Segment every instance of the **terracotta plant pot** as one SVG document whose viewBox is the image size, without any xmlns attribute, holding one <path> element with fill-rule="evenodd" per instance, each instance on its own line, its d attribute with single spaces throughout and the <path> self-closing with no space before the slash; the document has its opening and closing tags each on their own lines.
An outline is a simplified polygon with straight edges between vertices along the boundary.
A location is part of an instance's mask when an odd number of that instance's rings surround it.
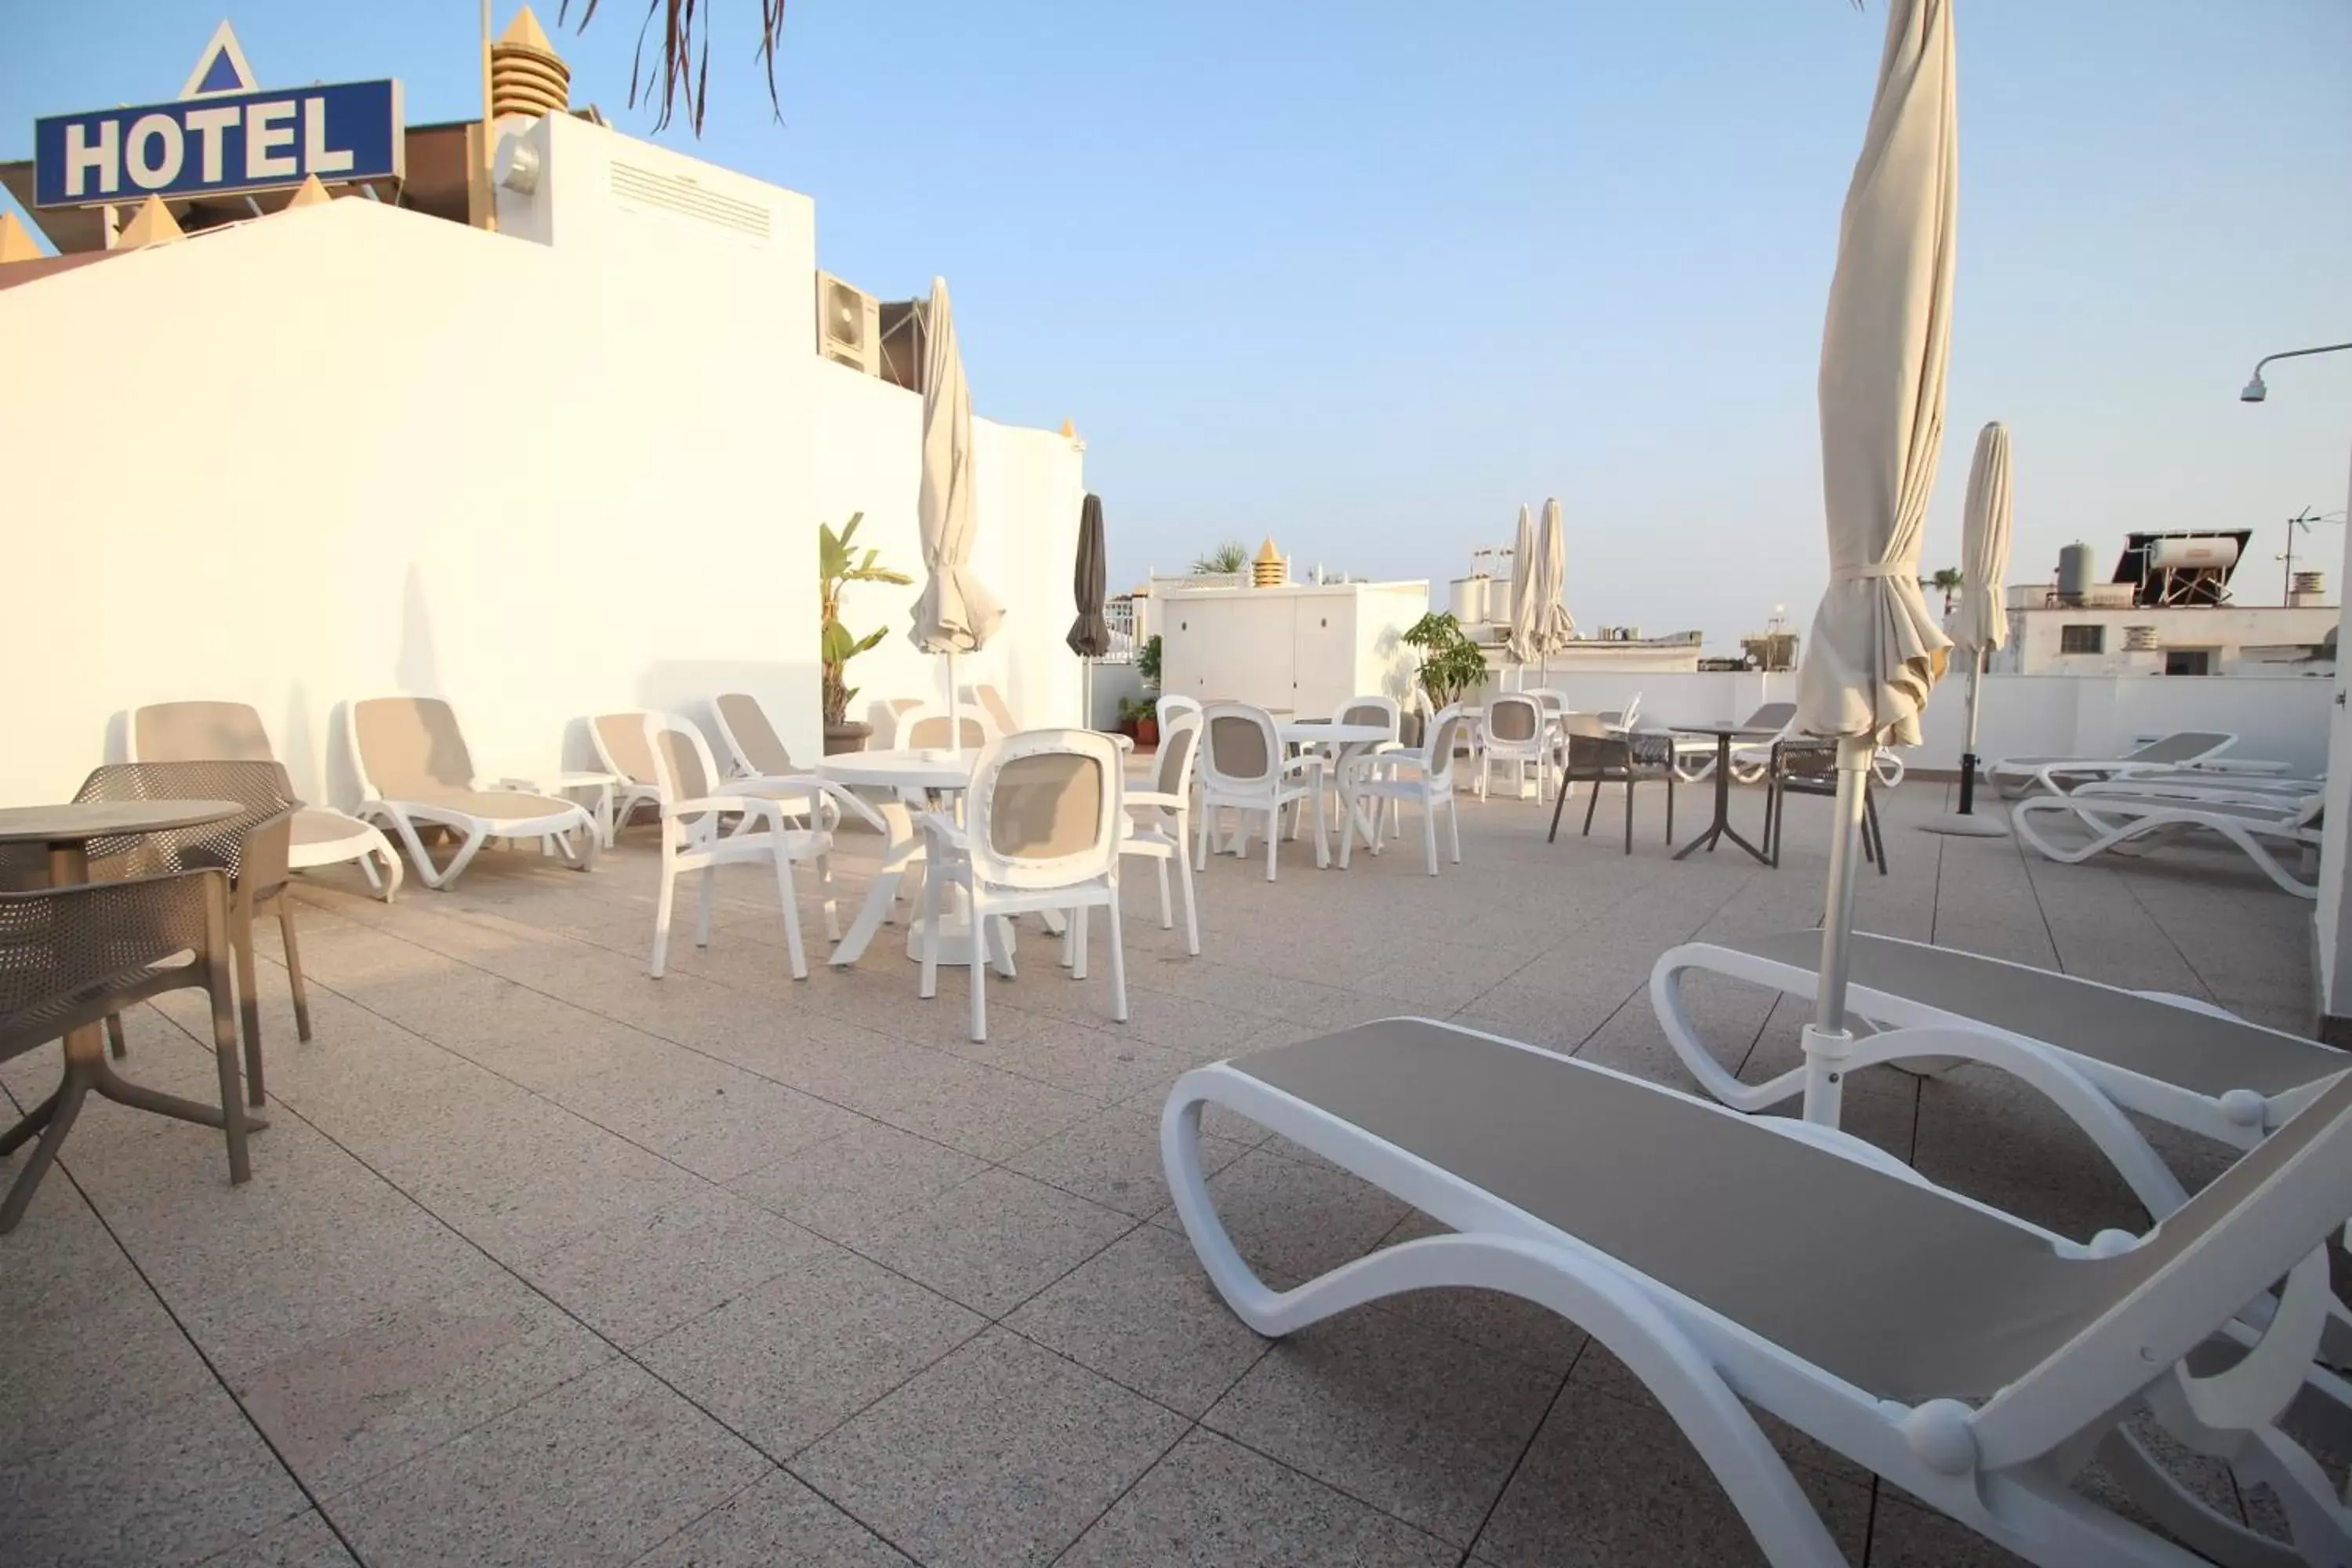
<svg viewBox="0 0 2352 1568">
<path fill-rule="evenodd" d="M 849 721 L 837 724 L 826 723 L 824 735 L 824 753 L 830 755 L 864 751 L 873 732 L 873 726 L 865 722 Z"/>
<path fill-rule="evenodd" d="M 1159 743 L 1159 729 L 1156 718 L 1139 720 L 1136 722 L 1134 737 L 1139 749 L 1155 749 Z"/>
</svg>

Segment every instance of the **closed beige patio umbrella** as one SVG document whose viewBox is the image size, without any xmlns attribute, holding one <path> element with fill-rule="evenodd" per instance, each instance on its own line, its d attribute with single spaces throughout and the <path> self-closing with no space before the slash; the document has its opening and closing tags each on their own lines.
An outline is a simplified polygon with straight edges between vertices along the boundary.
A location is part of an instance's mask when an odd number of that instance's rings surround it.
<svg viewBox="0 0 2352 1568">
<path fill-rule="evenodd" d="M 920 550 L 930 576 L 911 612 L 910 639 L 921 649 L 947 657 L 950 746 L 961 750 L 961 692 L 955 659 L 982 647 L 1002 620 L 1002 607 L 969 566 L 976 532 L 973 444 L 970 400 L 945 279 L 935 278 L 927 310 L 919 525 Z"/>
<path fill-rule="evenodd" d="M 1966 497 L 1961 567 L 1963 580 L 1955 613 L 1946 629 L 1968 664 L 1967 715 L 1958 809 L 1920 825 L 1927 831 L 1958 836 L 1999 837 L 2006 830 L 1998 819 L 1973 814 L 1980 684 L 1987 656 L 2006 642 L 2006 613 L 2002 601 L 2011 545 L 2011 460 L 2008 431 L 2000 422 L 1988 422 L 1980 431 L 1974 452 Z"/>
<path fill-rule="evenodd" d="M 1804 1032 L 1807 1120 L 1835 1125 L 1851 1037 L 1845 1026 L 1847 954 L 1852 934 L 1854 858 L 1867 771 L 1878 744 L 1917 745 L 1920 716 L 1951 646 L 1928 612 L 1916 576 L 1941 442 L 1956 247 L 1957 143 L 1955 56 L 1950 0 L 1891 0 L 1874 104 L 1845 202 L 1825 325 L 1819 395 L 1830 581 L 1814 620 L 1799 678 L 1798 729 L 1839 739 L 1837 795 L 1815 1018 Z"/>
<path fill-rule="evenodd" d="M 1537 562 L 1537 539 L 1528 507 L 1520 506 L 1512 555 L 1509 610 L 1504 648 L 1520 668 L 1520 685 L 1524 689 L 1524 665 L 1536 657 L 1530 641 L 1534 578 Z"/>
<path fill-rule="evenodd" d="M 1542 677 L 1547 679 L 1549 655 L 1563 648 L 1574 637 L 1574 623 L 1563 605 L 1565 580 L 1564 532 L 1560 503 L 1553 497 L 1545 502 L 1531 584 L 1532 602 L 1527 615 L 1527 639 L 1543 663 Z"/>
</svg>

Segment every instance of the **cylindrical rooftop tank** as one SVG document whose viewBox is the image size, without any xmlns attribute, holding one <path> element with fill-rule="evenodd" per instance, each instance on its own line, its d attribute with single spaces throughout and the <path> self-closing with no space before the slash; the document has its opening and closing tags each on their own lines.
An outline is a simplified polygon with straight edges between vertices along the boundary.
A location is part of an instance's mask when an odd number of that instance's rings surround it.
<svg viewBox="0 0 2352 1568">
<path fill-rule="evenodd" d="M 1449 585 L 1449 609 L 1462 626 L 1467 627 L 1485 624 L 1489 617 L 1491 578 L 1484 575 L 1453 580 Z"/>
<path fill-rule="evenodd" d="M 2058 591 L 2062 599 L 2078 603 L 2087 592 L 2095 579 L 2094 557 L 2091 547 L 2086 542 L 2076 542 L 2063 548 L 2060 554 Z"/>
<path fill-rule="evenodd" d="M 2225 569 L 2234 566 L 2239 557 L 2239 541 L 2230 536 L 2202 536 L 2187 538 L 2165 538 L 2151 542 L 2147 551 L 2147 565 L 2153 569 Z"/>
</svg>

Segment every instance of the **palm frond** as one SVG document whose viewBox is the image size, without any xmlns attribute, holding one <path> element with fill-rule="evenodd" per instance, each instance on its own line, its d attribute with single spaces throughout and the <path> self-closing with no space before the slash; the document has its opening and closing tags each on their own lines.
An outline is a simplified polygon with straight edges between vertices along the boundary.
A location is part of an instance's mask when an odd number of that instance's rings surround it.
<svg viewBox="0 0 2352 1568">
<path fill-rule="evenodd" d="M 698 138 L 702 134 L 708 100 L 711 0 L 648 0 L 635 46 L 628 100 L 631 109 L 652 100 L 658 81 L 659 106 L 654 129 L 667 129 L 682 100 L 691 130 Z M 761 21 L 755 54 L 763 66 L 772 117 L 781 121 L 781 104 L 775 73 L 787 0 L 761 0 Z M 657 18 L 661 24 L 658 70 L 648 70 L 646 44 Z M 601 0 L 585 0 L 577 30 L 583 33 L 595 16 Z M 572 0 L 562 0 L 558 13 L 559 29 L 567 23 Z"/>
</svg>

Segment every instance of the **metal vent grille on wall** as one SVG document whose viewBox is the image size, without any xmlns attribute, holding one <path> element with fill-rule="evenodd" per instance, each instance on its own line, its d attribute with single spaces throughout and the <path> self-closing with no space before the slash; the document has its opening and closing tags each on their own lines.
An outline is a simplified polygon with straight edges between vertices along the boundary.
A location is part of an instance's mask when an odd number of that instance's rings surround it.
<svg viewBox="0 0 2352 1568">
<path fill-rule="evenodd" d="M 617 161 L 609 164 L 609 188 L 614 196 L 624 203 L 671 212 L 765 243 L 772 236 L 772 214 L 765 206 L 709 190 L 694 181 Z"/>
</svg>

